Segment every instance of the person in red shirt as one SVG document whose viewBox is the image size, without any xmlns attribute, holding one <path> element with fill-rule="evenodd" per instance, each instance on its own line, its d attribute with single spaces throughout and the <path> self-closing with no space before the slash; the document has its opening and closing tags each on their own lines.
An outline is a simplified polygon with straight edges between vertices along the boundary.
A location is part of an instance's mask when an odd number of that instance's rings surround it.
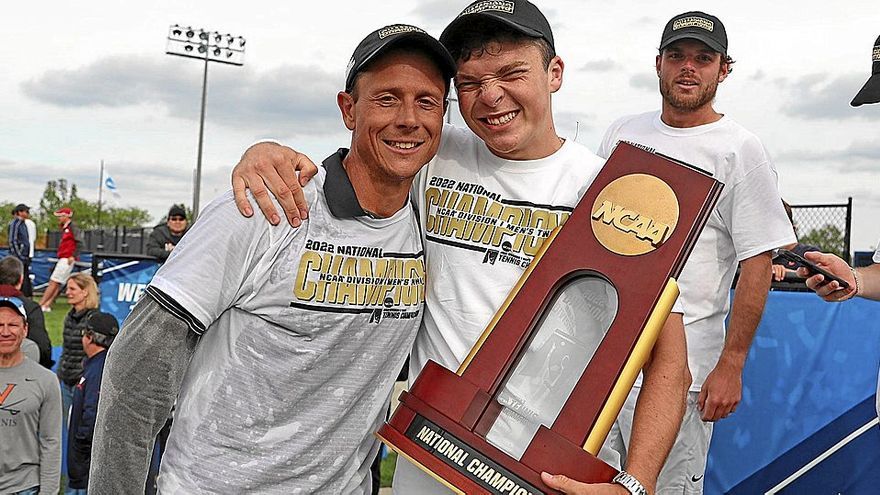
<svg viewBox="0 0 880 495">
<path fill-rule="evenodd" d="M 40 301 L 40 305 L 45 313 L 50 311 L 55 299 L 59 294 L 62 286 L 66 283 L 73 271 L 74 263 L 78 259 L 81 243 L 80 233 L 72 221 L 73 212 L 70 208 L 64 207 L 55 211 L 54 215 L 58 217 L 62 235 L 57 251 L 58 261 L 50 277 L 49 284 Z"/>
</svg>

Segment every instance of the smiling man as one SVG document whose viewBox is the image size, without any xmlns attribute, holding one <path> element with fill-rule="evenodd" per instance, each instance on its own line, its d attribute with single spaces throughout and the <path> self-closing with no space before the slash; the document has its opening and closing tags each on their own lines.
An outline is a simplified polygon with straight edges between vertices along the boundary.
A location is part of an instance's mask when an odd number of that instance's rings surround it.
<svg viewBox="0 0 880 495">
<path fill-rule="evenodd" d="M 776 171 L 759 139 L 731 118 L 715 111 L 713 104 L 718 86 L 729 76 L 733 62 L 727 51 L 728 41 L 725 27 L 717 17 L 700 12 L 687 12 L 673 17 L 664 28 L 655 66 L 662 98 L 662 110 L 619 119 L 607 130 L 598 154 L 607 157 L 621 140 L 705 169 L 726 186 L 678 281 L 687 337 L 687 357 L 693 378 L 683 424 L 658 481 L 657 494 L 702 493 L 706 457 L 714 422 L 733 414 L 741 398 L 743 365 L 764 307 L 771 280 L 771 250 L 796 241 L 778 193 Z M 629 450 L 635 402 L 648 389 L 637 382 L 610 438 L 621 452 Z M 730 308 L 729 291 L 738 263 L 741 269 L 728 326 L 724 322 Z"/>
<path fill-rule="evenodd" d="M 89 494 L 143 493 L 151 444 L 177 398 L 174 420 L 157 481 L 161 493 L 370 493 L 370 466 L 379 448 L 372 434 L 384 417 L 392 385 L 405 359 L 421 319 L 424 296 L 424 263 L 416 216 L 407 198 L 414 175 L 437 152 L 453 62 L 441 44 L 416 26 L 392 25 L 373 32 L 358 45 L 349 65 L 345 89 L 336 96 L 343 122 L 351 132 L 351 149 L 340 149 L 325 160 L 323 169 L 304 191 L 312 212 L 310 220 L 297 227 L 275 226 L 237 214 L 231 192 L 213 201 L 160 268 L 108 353 L 96 428 Z"/>
<path fill-rule="evenodd" d="M 558 136 L 552 116 L 552 94 L 561 89 L 565 64 L 557 53 L 550 23 L 535 5 L 525 0 L 480 0 L 466 7 L 443 31 L 441 39 L 458 64 L 455 80 L 460 109 L 468 129 L 446 126 L 437 156 L 417 175 L 412 196 L 419 210 L 425 241 L 427 280 L 425 316 L 410 358 L 410 380 L 416 377 L 429 358 L 452 370 L 456 370 L 554 228 L 564 223 L 603 165 L 603 161 L 583 146 Z M 645 392 L 640 399 L 632 444 L 619 483 L 587 486 L 561 477 L 545 477 L 547 484 L 568 493 L 650 493 L 680 424 L 689 377 L 686 365 L 684 332 L 680 313 L 671 314 L 645 368 Z M 247 150 L 232 176 L 240 211 L 248 215 L 251 210 L 243 189 L 251 187 L 265 216 L 278 220 L 274 206 L 266 202 L 266 184 L 271 185 L 289 219 L 299 214 L 292 198 L 299 196 L 291 162 L 303 168 L 301 179 L 313 172 L 306 157 L 276 143 L 260 143 Z M 405 460 L 399 459 L 393 485 L 396 494 L 450 493 L 448 489 Z M 601 457 L 618 468 L 621 460 L 616 452 L 605 448 Z"/>
</svg>

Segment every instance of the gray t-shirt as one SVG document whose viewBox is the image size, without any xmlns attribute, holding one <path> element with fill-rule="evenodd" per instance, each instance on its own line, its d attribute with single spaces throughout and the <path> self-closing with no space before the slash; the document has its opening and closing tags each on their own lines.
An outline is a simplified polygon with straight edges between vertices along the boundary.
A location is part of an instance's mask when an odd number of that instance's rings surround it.
<svg viewBox="0 0 880 495">
<path fill-rule="evenodd" d="M 0 493 L 13 493 L 37 486 L 41 486 L 41 493 L 57 493 L 59 488 L 61 455 L 61 399 L 58 381 L 54 373 L 44 368 L 36 361 L 25 358 L 21 363 L 10 368 L 0 368 Z"/>
<path fill-rule="evenodd" d="M 331 214 L 324 182 L 347 183 L 349 198 L 331 197 L 331 203 L 349 202 L 355 197 L 335 153 L 304 190 L 310 205 L 309 220 L 296 230 L 285 223 L 273 227 L 260 218 L 244 218 L 237 212 L 230 192 L 210 203 L 150 284 L 180 305 L 197 320 L 191 327 L 205 330 L 183 382 L 168 446 L 163 459 L 159 485 L 163 493 L 370 493 L 370 467 L 379 445 L 372 435 L 384 417 L 392 385 L 410 349 L 421 318 L 424 295 L 424 261 L 414 211 L 408 204 L 390 218 L 374 219 L 362 214 L 340 218 Z"/>
</svg>

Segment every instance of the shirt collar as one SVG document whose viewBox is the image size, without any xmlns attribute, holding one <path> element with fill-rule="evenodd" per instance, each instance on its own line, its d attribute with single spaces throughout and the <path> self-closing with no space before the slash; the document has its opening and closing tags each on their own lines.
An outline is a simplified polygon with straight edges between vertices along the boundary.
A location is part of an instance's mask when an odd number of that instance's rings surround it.
<svg viewBox="0 0 880 495">
<path fill-rule="evenodd" d="M 322 163 L 326 170 L 326 177 L 323 188 L 326 201 L 333 216 L 339 218 L 352 218 L 369 215 L 361 206 L 358 201 L 353 187 L 343 165 L 343 160 L 349 151 L 346 147 L 339 150 L 325 159 Z"/>
</svg>

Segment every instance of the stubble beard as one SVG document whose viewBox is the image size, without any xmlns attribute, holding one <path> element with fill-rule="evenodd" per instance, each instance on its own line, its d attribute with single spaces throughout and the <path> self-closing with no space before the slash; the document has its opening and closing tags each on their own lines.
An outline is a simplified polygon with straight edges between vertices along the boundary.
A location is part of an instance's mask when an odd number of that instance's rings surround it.
<svg viewBox="0 0 880 495">
<path fill-rule="evenodd" d="M 697 110 L 711 104 L 714 100 L 716 95 L 718 84 L 717 79 L 713 79 L 708 86 L 704 87 L 695 95 L 684 95 L 680 94 L 675 91 L 674 83 L 668 83 L 660 78 L 660 92 L 665 103 L 677 110 L 687 112 Z"/>
</svg>

